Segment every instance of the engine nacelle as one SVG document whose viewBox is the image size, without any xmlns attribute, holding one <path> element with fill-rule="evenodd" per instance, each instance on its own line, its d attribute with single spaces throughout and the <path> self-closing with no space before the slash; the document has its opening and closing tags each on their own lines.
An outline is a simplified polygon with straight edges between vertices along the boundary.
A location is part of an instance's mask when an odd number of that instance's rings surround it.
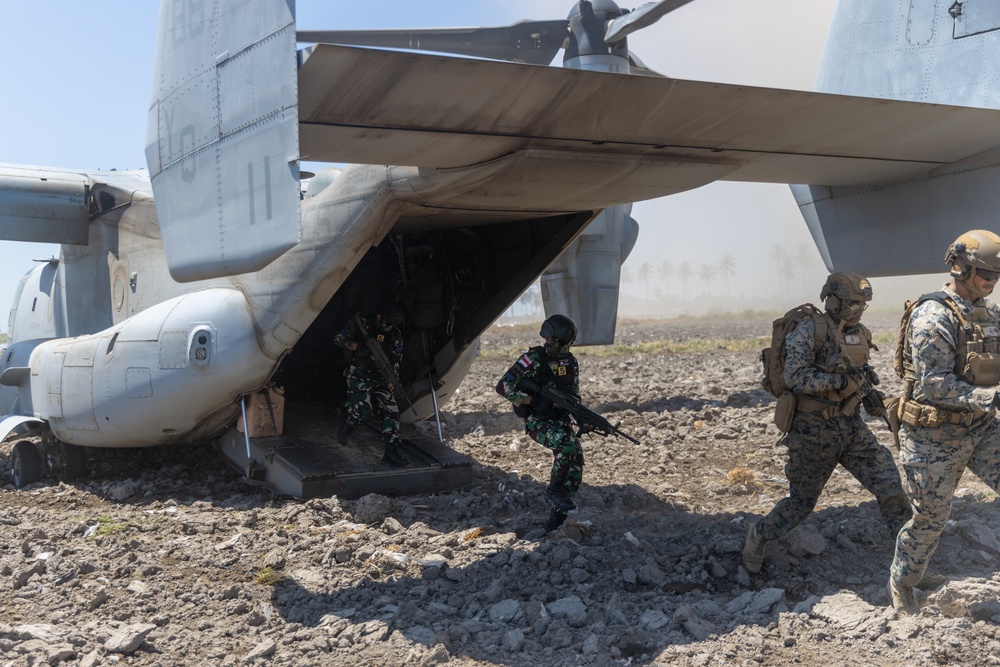
<svg viewBox="0 0 1000 667">
<path fill-rule="evenodd" d="M 28 372 L 19 384 L 20 406 L 30 406 L 34 416 L 46 420 L 57 438 L 72 444 L 101 447 L 140 447 L 207 438 L 219 432 L 238 412 L 237 397 L 262 386 L 276 363 L 261 353 L 249 304 L 242 292 L 231 288 L 213 288 L 175 298 L 143 311 L 116 326 L 92 335 L 43 342 L 31 352 Z M 30 392 L 30 402 L 25 400 L 24 392 Z"/>
</svg>

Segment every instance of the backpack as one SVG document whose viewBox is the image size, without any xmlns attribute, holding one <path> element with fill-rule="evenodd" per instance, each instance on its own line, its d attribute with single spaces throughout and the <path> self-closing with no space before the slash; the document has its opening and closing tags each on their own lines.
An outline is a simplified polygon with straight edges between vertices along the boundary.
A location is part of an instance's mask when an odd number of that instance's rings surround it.
<svg viewBox="0 0 1000 667">
<path fill-rule="evenodd" d="M 771 345 L 761 351 L 760 358 L 763 368 L 763 375 L 761 379 L 761 387 L 777 398 L 789 390 L 784 378 L 784 366 L 786 358 L 785 337 L 805 319 L 812 317 L 815 330 L 813 350 L 819 352 L 827 338 L 829 330 L 829 323 L 824 313 L 811 304 L 804 304 L 790 310 L 772 323 Z"/>
</svg>

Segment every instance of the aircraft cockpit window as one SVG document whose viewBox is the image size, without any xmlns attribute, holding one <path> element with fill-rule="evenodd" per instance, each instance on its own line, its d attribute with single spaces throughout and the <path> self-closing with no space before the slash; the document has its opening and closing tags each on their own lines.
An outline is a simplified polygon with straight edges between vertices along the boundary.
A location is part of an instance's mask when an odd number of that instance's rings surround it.
<svg viewBox="0 0 1000 667">
<path fill-rule="evenodd" d="M 953 38 L 957 39 L 987 32 L 1000 30 L 1000 4 L 994 0 L 958 0 L 949 7 L 948 12 L 954 18 Z"/>
</svg>

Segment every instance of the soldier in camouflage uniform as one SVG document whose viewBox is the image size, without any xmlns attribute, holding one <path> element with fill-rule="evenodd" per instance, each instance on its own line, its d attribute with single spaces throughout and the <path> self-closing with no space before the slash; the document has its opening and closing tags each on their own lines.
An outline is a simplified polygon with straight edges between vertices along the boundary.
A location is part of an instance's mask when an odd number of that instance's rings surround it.
<svg viewBox="0 0 1000 667">
<path fill-rule="evenodd" d="M 913 516 L 899 532 L 887 590 L 890 602 L 897 611 L 916 614 L 920 607 L 913 590 L 925 575 L 927 563 L 936 549 L 942 531 L 949 518 L 954 490 L 963 471 L 968 468 L 996 492 L 1000 494 L 1000 428 L 994 414 L 1000 377 L 1000 306 L 985 297 L 993 292 L 1000 274 L 1000 236 L 988 231 L 974 230 L 960 236 L 948 249 L 945 260 L 951 268 L 951 281 L 939 292 L 921 296 L 904 314 L 905 335 L 901 335 L 897 355 L 897 369 L 906 384 L 897 414 L 899 418 L 900 461 L 903 465 Z"/>
<path fill-rule="evenodd" d="M 891 453 L 878 443 L 860 415 L 859 386 L 851 376 L 850 366 L 838 362 L 839 356 L 846 355 L 857 369 L 865 366 L 873 346 L 870 331 L 859 322 L 872 297 L 871 282 L 856 273 L 842 272 L 830 275 L 821 291 L 821 299 L 825 299 L 825 313 L 815 312 L 815 318 L 823 318 L 820 328 L 811 316 L 804 317 L 785 337 L 786 358 L 783 369 L 785 383 L 794 394 L 795 412 L 783 443 L 788 448 L 788 461 L 784 470 L 789 483 L 789 495 L 777 503 L 765 517 L 749 525 L 743 552 L 743 564 L 750 573 L 758 573 L 762 567 L 765 542 L 782 537 L 811 513 L 825 485 L 838 464 L 848 470 L 877 500 L 883 520 L 894 535 L 908 518 L 908 504 Z M 817 327 L 826 331 L 826 339 L 820 346 L 815 339 Z"/>
<path fill-rule="evenodd" d="M 540 386 L 550 382 L 579 398 L 579 370 L 577 360 L 569 350 L 577 335 L 577 328 L 571 319 L 563 315 L 553 315 L 543 322 L 539 335 L 545 339 L 545 345 L 533 347 L 523 354 L 501 378 L 498 388 L 513 405 L 517 415 L 525 419 L 525 429 L 531 438 L 552 451 L 553 459 L 549 483 L 544 495 L 551 504 L 550 516 L 545 525 L 547 530 L 555 530 L 565 521 L 568 512 L 576 508 L 574 498 L 581 484 L 584 459 L 580 438 L 573 432 L 573 422 L 569 413 L 554 406 L 545 399 L 525 393 L 520 386 L 522 379 L 531 379 Z"/>
<path fill-rule="evenodd" d="M 339 443 L 346 446 L 349 435 L 357 425 L 365 421 L 376 411 L 380 422 L 381 435 L 385 446 L 383 462 L 394 467 L 406 466 L 410 461 L 399 452 L 400 436 L 400 418 L 394 391 L 376 365 L 362 334 L 357 331 L 352 321 L 334 339 L 334 344 L 350 352 L 352 360 L 345 372 L 347 391 L 345 406 L 345 420 L 337 435 Z M 364 316 L 360 317 L 366 330 L 382 348 L 397 374 L 403 350 L 402 335 L 397 325 L 402 319 L 402 313 L 396 306 L 383 308 L 386 312 L 374 315 L 374 328 Z"/>
</svg>

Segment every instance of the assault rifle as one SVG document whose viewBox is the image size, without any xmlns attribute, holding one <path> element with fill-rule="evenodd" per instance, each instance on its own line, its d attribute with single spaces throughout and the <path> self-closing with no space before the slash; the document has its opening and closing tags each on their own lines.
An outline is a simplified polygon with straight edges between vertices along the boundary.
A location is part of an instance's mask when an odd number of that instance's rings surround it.
<svg viewBox="0 0 1000 667">
<path fill-rule="evenodd" d="M 589 409 L 581 403 L 580 399 L 558 388 L 551 382 L 541 385 L 529 378 L 523 378 L 519 384 L 519 388 L 534 396 L 548 401 L 555 406 L 569 412 L 574 418 L 579 428 L 579 435 L 592 432 L 599 433 L 603 438 L 612 435 L 622 437 L 639 446 L 641 442 L 620 430 L 617 425 L 613 425 L 605 418 Z"/>
<path fill-rule="evenodd" d="M 357 331 L 362 337 L 376 366 L 382 375 L 393 394 L 408 405 L 411 411 L 416 412 L 414 407 L 409 399 L 403 391 L 393 366 L 379 343 L 371 337 L 360 316 L 355 314 L 352 321 Z"/>
<path fill-rule="evenodd" d="M 836 365 L 842 365 L 847 371 L 850 378 L 859 386 L 858 396 L 867 413 L 880 415 L 888 428 L 893 431 L 886 412 L 883 394 L 874 388 L 880 383 L 880 379 L 872 366 L 866 363 L 859 369 L 846 354 L 841 354 Z M 846 414 L 853 412 L 856 403 L 856 399 L 847 401 L 842 411 Z"/>
</svg>

